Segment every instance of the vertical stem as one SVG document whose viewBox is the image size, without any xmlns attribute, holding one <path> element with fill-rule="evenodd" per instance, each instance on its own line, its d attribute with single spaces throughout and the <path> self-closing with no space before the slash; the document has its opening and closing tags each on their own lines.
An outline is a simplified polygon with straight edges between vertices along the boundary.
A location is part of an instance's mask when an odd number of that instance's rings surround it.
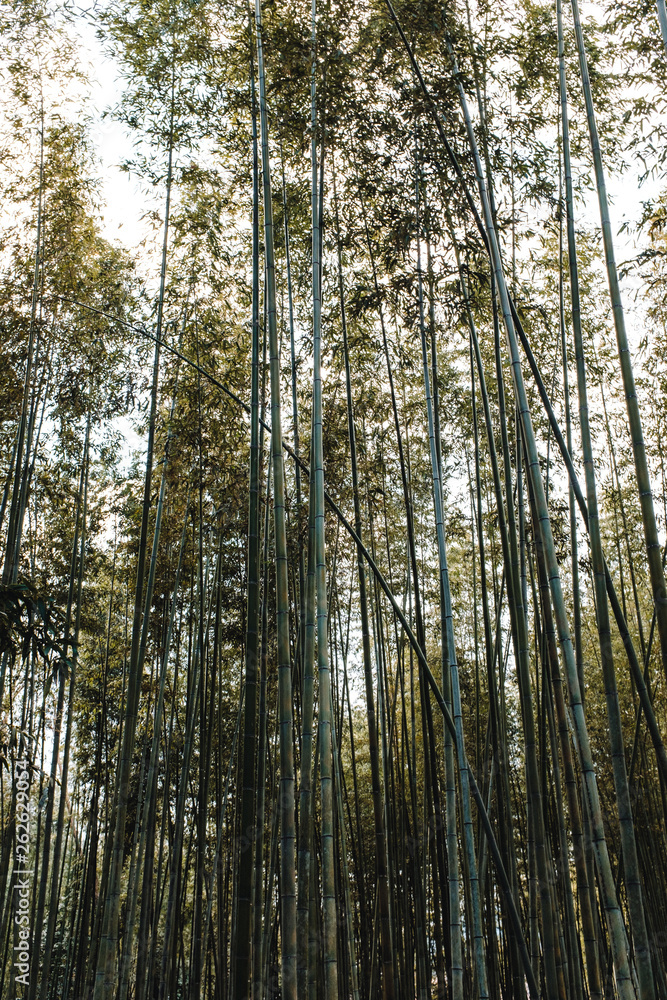
<svg viewBox="0 0 667 1000">
<path fill-rule="evenodd" d="M 234 957 L 234 995 L 237 1000 L 244 1000 L 249 995 L 252 885 L 255 842 L 256 774 L 255 750 L 257 723 L 257 672 L 259 641 L 260 508 L 259 385 L 260 342 L 259 303 L 259 176 L 254 68 L 251 62 L 253 206 L 252 215 L 252 256 L 253 260 L 252 293 L 251 414 L 249 489 L 246 648 L 245 653 L 245 704 L 240 785 L 241 789 L 241 840 L 237 894 L 236 945 Z"/>
<path fill-rule="evenodd" d="M 313 472 L 315 480 L 315 549 L 317 608 L 317 650 L 319 685 L 319 730 L 321 809 L 323 930 L 324 992 L 325 1000 L 337 1000 L 338 991 L 335 876 L 335 845 L 333 816 L 332 701 L 328 643 L 328 614 L 326 576 L 322 403 L 321 347 L 321 275 L 320 200 L 318 193 L 316 72 L 317 68 L 316 0 L 312 1 L 311 67 L 312 279 L 313 301 Z"/>
<path fill-rule="evenodd" d="M 256 0 L 255 14 L 257 38 L 260 108 L 266 274 L 267 321 L 269 335 L 271 398 L 271 444 L 274 486 L 274 529 L 276 576 L 276 622 L 277 632 L 280 768 L 280 876 L 282 994 L 285 1000 L 296 1000 L 296 963 L 295 778 L 293 748 L 292 691 L 289 623 L 289 598 L 285 506 L 284 469 L 282 447 L 280 363 L 277 324 L 273 220 L 265 76 L 262 39 L 261 0 Z"/>
</svg>

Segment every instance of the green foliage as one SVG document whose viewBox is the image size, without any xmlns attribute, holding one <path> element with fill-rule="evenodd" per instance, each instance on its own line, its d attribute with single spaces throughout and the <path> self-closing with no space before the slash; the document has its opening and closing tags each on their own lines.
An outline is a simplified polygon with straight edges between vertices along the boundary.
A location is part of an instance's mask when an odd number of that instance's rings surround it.
<svg viewBox="0 0 667 1000">
<path fill-rule="evenodd" d="M 63 661 L 62 614 L 53 602 L 40 595 L 35 587 L 28 581 L 23 581 L 16 584 L 1 584 L 0 589 L 0 654 L 9 654 L 13 661 L 18 657 L 25 661 L 33 652 L 44 658 L 48 662 L 57 664 Z"/>
</svg>

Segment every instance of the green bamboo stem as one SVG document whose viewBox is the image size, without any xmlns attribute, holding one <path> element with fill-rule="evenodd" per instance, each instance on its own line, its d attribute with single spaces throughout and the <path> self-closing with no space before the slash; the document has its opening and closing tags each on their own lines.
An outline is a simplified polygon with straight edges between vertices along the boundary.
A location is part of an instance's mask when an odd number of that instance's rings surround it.
<svg viewBox="0 0 667 1000">
<path fill-rule="evenodd" d="M 667 55 L 667 9 L 665 4 L 665 0 L 656 0 L 657 11 L 660 30 L 664 47 Z"/>
<path fill-rule="evenodd" d="M 15 583 L 18 575 L 20 546 L 24 512 L 21 500 L 24 495 L 23 474 L 29 466 L 29 456 L 24 457 L 28 415 L 28 403 L 32 381 L 35 346 L 37 311 L 40 289 L 40 276 L 42 264 L 42 238 L 45 166 L 44 103 L 42 95 L 40 106 L 40 154 L 37 220 L 30 319 L 25 373 L 17 440 L 14 457 L 14 483 L 11 501 L 2 577 L 2 583 Z M 4 684 L 0 684 L 0 705 L 2 701 Z M 31 984 L 30 990 L 33 995 L 34 988 Z"/>
<path fill-rule="evenodd" d="M 559 72 L 564 166 L 566 190 L 568 253 L 570 269 L 580 422 L 587 494 L 588 526 L 596 599 L 596 615 L 608 715 L 613 774 L 620 829 L 625 877 L 641 1000 L 653 1000 L 655 992 L 643 905 L 633 817 L 627 777 L 624 744 L 612 648 L 604 561 L 600 531 L 592 443 L 589 420 L 575 239 L 566 88 L 561 3 L 557 0 L 559 57 Z M 598 184 L 609 279 L 626 394 L 632 390 L 632 399 L 628 404 L 633 436 L 638 481 L 643 482 L 645 459 L 637 405 L 613 254 L 613 248 L 599 147 L 595 125 L 580 24 L 578 18 L 577 0 L 572 0 L 590 130 Z M 643 511 L 648 542 L 651 531 L 658 537 L 650 494 L 650 510 Z M 664 592 L 661 555 L 658 547 L 657 552 Z M 650 512 L 652 525 L 645 520 Z M 657 577 L 652 569 L 654 588 Z M 639 439 L 634 436 L 639 428 Z M 657 607 L 660 630 L 660 614 Z"/>
<path fill-rule="evenodd" d="M 236 924 L 236 941 L 233 976 L 235 1000 L 245 1000 L 249 996 L 251 945 L 251 908 L 256 832 L 256 782 L 257 674 L 260 622 L 260 427 L 259 423 L 260 395 L 259 375 L 260 355 L 259 282 L 259 173 L 254 69 L 251 64 L 253 212 L 252 216 L 253 264 L 252 289 L 251 412 L 251 426 L 249 488 L 247 614 L 245 664 L 245 714 L 243 730 L 243 754 L 241 764 L 241 852 L 239 861 Z"/>
<path fill-rule="evenodd" d="M 297 996 L 305 996 L 308 988 L 309 948 L 311 849 L 313 803 L 312 798 L 315 640 L 316 616 L 316 583 L 315 498 L 315 477 L 311 476 L 309 482 L 308 561 L 306 581 L 303 654 L 302 727 L 299 798 L 298 882 L 297 887 Z"/>
<path fill-rule="evenodd" d="M 503 573 L 503 583 L 512 579 L 512 560 L 509 543 L 510 533 L 507 528 L 503 503 L 499 464 L 494 439 L 490 405 L 476 328 L 470 305 L 470 300 L 457 245 L 455 241 L 455 251 L 459 276 L 462 288 L 483 403 L 487 442 L 490 457 L 505 569 Z M 499 725 L 498 739 L 501 757 L 501 778 L 504 790 L 504 801 L 510 803 L 509 766 L 504 727 Z M 515 898 L 519 898 L 514 844 L 513 821 L 510 808 L 507 813 L 508 830 L 506 838 L 507 842 L 511 880 Z M 524 616 L 523 606 L 517 609 L 513 596 L 515 589 L 508 581 L 513 646 L 517 649 L 518 643 L 518 627 L 516 623 L 519 615 Z M 499 646 L 496 641 L 496 647 L 491 657 L 491 673 L 489 679 L 490 688 L 495 692 L 497 686 L 493 668 Z M 499 723 L 504 717 L 502 706 L 498 706 L 497 712 Z M 534 929 L 530 941 L 537 943 Z M 501 597 L 498 603 L 498 615 L 502 601 L 502 585 Z M 498 628 L 501 621 L 498 617 Z"/>
<path fill-rule="evenodd" d="M 535 557 L 540 590 L 543 625 L 545 672 L 548 663 L 550 691 L 545 693 L 545 699 L 550 692 L 555 705 L 561 753 L 563 761 L 573 848 L 586 957 L 589 986 L 592 996 L 601 996 L 600 979 L 595 928 L 592 916 L 587 872 L 585 863 L 581 814 L 564 696 L 556 643 L 556 635 L 550 603 L 546 567 L 543 552 L 536 546 Z M 531 492 L 530 498 L 531 508 L 534 508 L 534 498 Z M 540 605 L 535 595 L 534 602 L 537 609 Z M 553 767 L 558 766 L 555 756 Z"/>
<path fill-rule="evenodd" d="M 70 643 L 70 634 L 77 576 L 76 565 L 79 557 L 80 537 L 84 536 L 85 529 L 82 514 L 86 489 L 89 457 L 90 415 L 86 427 L 86 436 L 82 452 L 81 469 L 75 508 L 75 519 L 65 620 L 65 639 L 62 660 L 60 664 L 58 691 L 53 736 L 50 773 L 44 822 L 43 841 L 43 851 L 39 873 L 39 885 L 34 920 L 34 940 L 41 946 L 47 894 L 48 879 L 51 861 L 51 835 L 54 813 L 58 766 L 60 758 L 60 745 L 67 675 L 67 650 Z M 32 1000 L 37 996 L 38 979 L 34 975 L 30 981 L 28 997 Z M 49 953 L 45 954 L 44 977 L 40 982 L 47 980 L 51 957 Z M 70 671 L 70 684 L 77 651 L 73 649 Z M 61 798 L 64 807 L 65 786 L 61 786 Z M 61 830 L 56 829 L 56 838 L 63 835 Z"/>
<path fill-rule="evenodd" d="M 377 892 L 379 899 L 381 953 L 383 970 L 382 987 L 384 1000 L 393 1000 L 395 993 L 394 986 L 388 878 L 386 860 L 387 856 L 382 791 L 380 780 L 376 714 L 373 686 L 367 587 L 362 553 L 357 548 L 357 568 L 362 636 L 362 643 L 372 789 L 375 839 Z M 354 504 L 355 528 L 357 535 L 362 538 L 361 510 L 349 349 L 342 267 L 342 252 L 335 172 L 333 178 L 338 263 L 339 292 L 346 384 L 348 429 Z"/>
<path fill-rule="evenodd" d="M 550 588 L 562 651 L 566 665 L 573 717 L 593 829 L 593 840 L 603 891 L 603 903 L 608 923 L 617 982 L 622 1000 L 633 1000 L 634 992 L 629 964 L 628 942 L 616 894 L 605 836 L 596 778 L 591 753 L 578 678 L 546 501 L 533 429 L 525 391 L 508 292 L 506 287 L 499 249 L 472 125 L 463 95 L 462 104 L 469 141 L 475 160 L 484 218 L 483 225 L 458 166 L 457 175 L 489 251 L 498 291 L 506 331 L 515 390 L 528 458 L 528 468 L 535 494 L 538 523 L 545 551 Z M 386 0 L 403 40 L 421 86 L 427 98 L 446 149 L 453 162 L 457 162 L 413 54 L 391 6 L 390 0 Z"/>
<path fill-rule="evenodd" d="M 508 578 L 511 565 L 509 550 L 509 535 L 506 526 L 498 457 L 494 438 L 490 404 L 476 327 L 470 303 L 470 298 L 457 244 L 454 240 L 455 257 L 461 285 L 482 400 L 487 443 L 490 458 L 503 555 L 504 569 L 498 604 L 496 632 L 499 633 L 503 586 Z M 489 686 L 497 720 L 497 745 L 500 755 L 500 768 L 505 803 L 510 804 L 509 765 L 503 722 L 504 714 L 498 700 L 498 684 L 494 668 L 500 646 L 497 640 L 491 654 L 489 668 Z M 518 899 L 518 889 L 512 811 L 507 808 L 507 841 L 510 876 L 515 898 Z M 510 600 L 510 610 L 514 609 L 514 603 Z M 513 630 L 513 643 L 517 633 Z M 449 219 L 450 232 L 454 233 Z"/>
<path fill-rule="evenodd" d="M 658 765 L 663 778 L 667 781 L 667 754 L 652 705 L 650 695 L 644 679 L 634 646 L 609 569 L 605 563 L 606 590 L 623 644 L 626 651 L 631 672 L 647 721 Z M 558 445 L 585 525 L 588 530 L 588 508 L 569 452 L 556 418 L 528 340 L 517 313 L 512 305 L 513 320 L 553 433 Z"/>
<path fill-rule="evenodd" d="M 56 825 L 56 834 L 52 862 L 52 876 L 44 954 L 40 994 L 41 1000 L 46 1000 L 54 941 L 58 908 L 60 860 L 63 849 L 63 833 L 65 825 L 65 808 L 74 711 L 74 697 L 76 686 L 76 671 L 78 656 L 78 645 L 81 614 L 81 603 L 85 561 L 86 527 L 88 500 L 88 489 L 90 458 L 89 453 L 90 445 L 91 411 L 87 417 L 83 459 L 85 471 L 81 512 L 80 551 L 79 549 L 74 641 L 72 647 L 68 696 L 68 712 L 61 773 L 61 788 Z"/>
<path fill-rule="evenodd" d="M 292 691 L 289 625 L 289 601 L 283 454 L 282 449 L 280 365 L 277 323 L 273 218 L 268 136 L 268 118 L 262 36 L 261 0 L 256 0 L 255 11 L 259 84 L 261 147 L 262 155 L 267 327 L 269 335 L 271 398 L 271 444 L 274 488 L 274 535 L 276 570 L 276 616 L 279 692 L 280 760 L 280 854 L 281 952 L 282 986 L 284 1000 L 296 1000 L 296 885 L 295 856 L 296 838 L 295 815 L 295 778 L 293 746 Z"/>
<path fill-rule="evenodd" d="M 460 690 L 454 633 L 443 518 L 441 485 L 429 373 L 424 315 L 419 222 L 420 185 L 418 176 L 416 180 L 417 230 L 417 262 L 422 358 L 431 464 L 432 483 L 440 578 L 443 657 L 448 663 L 452 702 L 457 733 L 456 744 L 461 779 L 464 839 L 473 903 L 473 929 L 476 978 L 480 998 L 489 997 L 482 925 L 481 906 L 472 825 L 468 771 L 464 764 L 465 758 Z M 463 984 L 463 966 L 461 953 L 460 906 L 458 887 L 455 838 L 448 835 L 448 858 L 452 871 L 449 888 L 450 926 L 452 957 L 452 997 L 462 996 Z M 447 803 L 448 817 L 448 830 L 457 828 L 450 797 Z M 448 775 L 448 785 L 451 789 L 451 780 Z"/>
<path fill-rule="evenodd" d="M 93 1000 L 105 1000 L 112 988 L 118 936 L 118 922 L 120 903 L 120 887 L 123 856 L 125 821 L 129 797 L 131 768 L 137 723 L 142 673 L 139 665 L 142 628 L 142 610 L 151 606 L 152 595 L 144 601 L 144 586 L 153 464 L 153 457 L 156 423 L 160 352 L 165 292 L 173 161 L 174 115 L 174 89 L 172 84 L 164 226 L 155 342 L 144 488 L 136 581 L 132 637 L 128 674 L 128 685 L 124 719 L 121 750 L 116 787 L 116 806 L 114 820 L 113 842 L 99 953 L 97 963 Z"/>
<path fill-rule="evenodd" d="M 664 672 L 667 677 L 667 596 L 655 515 L 648 463 L 644 444 L 641 420 L 617 272 L 606 185 L 589 76 L 586 52 L 579 12 L 578 0 L 571 0 L 581 79 L 596 180 L 606 267 L 620 364 L 625 394 L 645 540 L 650 579 L 657 618 Z"/>
<path fill-rule="evenodd" d="M 494 346 L 506 501 L 507 507 L 506 520 L 507 542 L 503 544 L 504 559 L 510 559 L 506 566 L 507 589 L 512 619 L 512 629 L 524 735 L 527 800 L 527 820 L 529 875 L 529 900 L 531 952 L 537 975 L 540 959 L 540 929 L 547 995 L 554 1000 L 558 989 L 554 919 L 550 888 L 549 853 L 544 820 L 543 787 L 538 764 L 538 734 L 535 727 L 532 686 L 528 650 L 529 645 L 526 609 L 521 581 L 521 566 L 514 511 L 513 489 L 500 341 L 500 327 L 495 291 L 496 278 L 492 272 L 492 297 L 494 332 Z M 462 91 L 459 87 L 459 99 L 467 112 Z M 477 157 L 478 183 L 481 176 L 481 163 Z"/>
<path fill-rule="evenodd" d="M 338 993 L 336 897 L 334 866 L 335 857 L 332 742 L 332 701 L 328 641 L 328 616 L 326 570 L 324 480 L 322 424 L 321 325 L 321 276 L 320 201 L 318 194 L 316 71 L 317 67 L 316 38 L 317 12 L 314 0 L 312 4 L 311 67 L 311 147 L 312 247 L 313 333 L 313 471 L 315 483 L 315 557 L 317 608 L 317 654 L 319 689 L 319 714 L 318 719 L 320 759 L 323 937 L 324 993 L 326 1000 L 336 1000 Z"/>
<path fill-rule="evenodd" d="M 253 912 L 252 966 L 253 1000 L 263 1000 L 265 989 L 263 941 L 264 840 L 265 826 L 266 772 L 267 748 L 267 694 L 268 620 L 268 553 L 270 526 L 270 500 L 271 462 L 268 462 L 265 508 L 262 563 L 263 567 L 262 616 L 259 683 L 257 758 L 257 801 L 256 810 L 257 840 L 255 858 Z"/>
<path fill-rule="evenodd" d="M 629 964 L 628 944 L 622 917 L 615 891 L 603 825 L 597 785 L 579 687 L 579 682 L 567 618 L 534 433 L 523 380 L 514 325 L 496 236 L 479 159 L 476 157 L 486 228 L 508 342 L 514 385 L 527 455 L 528 472 L 534 493 L 537 523 L 544 549 L 549 583 L 563 656 L 566 664 L 571 704 L 589 808 L 594 831 L 594 846 L 603 889 L 603 903 L 608 922 L 619 993 L 623 999 L 632 1000 L 634 993 Z M 466 116 L 469 140 L 474 153 L 475 142 L 469 116 Z"/>
<path fill-rule="evenodd" d="M 164 642 L 164 650 L 158 684 L 158 692 L 155 706 L 151 752 L 146 781 L 146 793 L 144 801 L 139 854 L 139 858 L 145 858 L 142 888 L 142 900 L 139 925 L 138 941 L 136 997 L 142 998 L 146 972 L 146 956 L 149 916 L 149 903 L 152 888 L 151 879 L 153 868 L 153 850 L 147 850 L 147 845 L 152 844 L 156 820 L 156 811 L 158 760 L 168 665 L 174 628 L 177 602 L 184 555 L 187 539 L 189 500 L 189 493 L 184 515 L 167 630 Z M 133 921 L 129 925 L 132 934 Z"/>
</svg>

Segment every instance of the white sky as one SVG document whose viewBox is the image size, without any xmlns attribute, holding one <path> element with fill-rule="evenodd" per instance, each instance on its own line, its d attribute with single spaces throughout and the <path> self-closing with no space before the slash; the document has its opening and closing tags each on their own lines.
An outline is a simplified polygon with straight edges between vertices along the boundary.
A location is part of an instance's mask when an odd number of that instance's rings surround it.
<svg viewBox="0 0 667 1000">
<path fill-rule="evenodd" d="M 126 130 L 109 116 L 103 116 L 120 98 L 122 86 L 115 63 L 108 58 L 89 21 L 80 18 L 77 26 L 80 43 L 80 56 L 82 64 L 88 69 L 90 80 L 90 108 L 93 118 L 91 136 L 101 167 L 100 173 L 104 211 L 103 235 L 111 242 L 119 240 L 131 252 L 138 249 L 148 230 L 140 218 L 146 210 L 146 201 L 135 178 L 120 168 L 121 162 L 132 155 L 132 142 Z"/>
</svg>

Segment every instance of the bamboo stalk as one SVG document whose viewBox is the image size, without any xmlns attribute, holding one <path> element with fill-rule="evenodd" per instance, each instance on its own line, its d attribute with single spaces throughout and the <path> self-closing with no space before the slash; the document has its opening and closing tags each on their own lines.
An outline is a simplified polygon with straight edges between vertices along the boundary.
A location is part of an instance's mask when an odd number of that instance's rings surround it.
<svg viewBox="0 0 667 1000">
<path fill-rule="evenodd" d="M 375 843 L 375 859 L 380 926 L 382 965 L 382 987 L 384 1000 L 393 1000 L 395 993 L 394 986 L 388 878 L 386 860 L 386 841 L 382 792 L 380 781 L 376 715 L 373 687 L 367 586 L 362 553 L 357 548 L 357 569 L 362 637 L 362 644 L 372 790 Z M 336 177 L 334 171 L 333 184 L 338 262 L 339 295 L 346 384 L 347 416 L 356 534 L 362 538 L 361 508 L 350 360 L 343 280 L 342 253 L 338 201 L 336 194 Z"/>
<path fill-rule="evenodd" d="M 604 560 L 600 533 L 595 475 L 589 420 L 574 225 L 563 36 L 560 0 L 558 0 L 559 68 L 563 146 L 566 188 L 568 253 L 570 267 L 580 420 L 587 495 L 588 527 L 596 597 L 596 614 L 609 724 L 613 774 L 620 828 L 626 884 L 641 997 L 653 1000 L 655 992 L 643 905 L 633 819 L 627 777 L 623 737 L 611 639 Z M 606 195 L 603 185 L 599 192 L 607 259 L 620 351 L 624 342 L 627 350 L 620 295 L 617 283 L 608 215 L 605 223 Z M 592 142 L 595 146 L 597 139 L 583 51 L 583 39 L 578 21 L 577 0 L 572 1 L 580 49 L 582 78 L 584 83 Z M 603 181 L 599 145 L 594 155 L 598 184 Z M 625 385 L 635 388 L 627 354 L 628 372 L 624 371 Z M 634 395 L 630 408 L 632 422 L 636 401 Z M 661 575 L 663 561 L 659 558 Z M 654 585 L 657 578 L 652 570 Z M 654 520 L 652 531 L 656 532 Z"/>
<path fill-rule="evenodd" d="M 271 394 L 271 442 L 274 488 L 274 537 L 276 558 L 276 620 L 278 652 L 280 738 L 280 826 L 281 854 L 280 858 L 281 946 L 282 988 L 285 1000 L 296 1000 L 296 961 L 295 782 L 293 748 L 291 661 L 289 635 L 289 604 L 283 461 L 282 448 L 280 366 L 276 313 L 275 273 L 272 200 L 268 139 L 268 115 L 262 37 L 261 0 L 256 0 L 255 12 L 257 44 L 263 187 L 264 222 L 266 266 L 266 302 L 270 352 Z"/>
<path fill-rule="evenodd" d="M 312 422 L 314 493 L 315 564 L 317 607 L 316 617 L 317 633 L 317 655 L 319 690 L 319 709 L 318 722 L 320 758 L 322 879 L 324 995 L 327 1000 L 336 1000 L 338 992 L 336 899 L 334 871 L 335 848 L 334 829 L 332 735 L 333 729 L 331 682 L 328 643 L 328 618 L 325 541 L 324 477 L 322 424 L 321 323 L 321 275 L 320 200 L 318 193 L 316 70 L 317 66 L 317 19 L 316 0 L 312 1 L 311 22 L 311 165 L 312 225 L 313 363 L 313 403 Z"/>
<path fill-rule="evenodd" d="M 442 604 L 442 642 L 446 648 L 449 665 L 453 712 L 456 729 L 456 744 L 461 782 L 464 839 L 468 870 L 468 878 L 472 896 L 472 909 L 475 968 L 477 981 L 476 986 L 481 999 L 489 996 L 478 877 L 477 861 L 475 854 L 470 803 L 469 772 L 465 751 L 459 678 L 457 661 L 445 540 L 440 476 L 435 438 L 435 431 L 429 374 L 423 301 L 421 258 L 421 243 L 419 225 L 419 177 L 416 181 L 417 228 L 417 265 L 423 372 L 431 462 L 432 483 L 436 525 Z M 459 900 L 451 898 L 449 907 L 459 907 Z M 452 944 L 453 954 L 456 954 L 457 943 L 453 937 Z"/>
<path fill-rule="evenodd" d="M 251 390 L 251 431 L 249 484 L 247 617 L 245 661 L 245 714 L 243 732 L 243 754 L 241 766 L 241 852 L 238 876 L 238 896 L 236 922 L 236 945 L 234 957 L 234 987 L 236 1000 L 244 1000 L 249 996 L 251 940 L 251 908 L 256 822 L 255 818 L 257 791 L 256 784 L 257 679 L 260 620 L 260 487 L 259 366 L 260 362 L 259 303 L 259 173 L 254 69 L 251 63 L 253 208 L 252 233 L 253 240 Z"/>
<path fill-rule="evenodd" d="M 651 584 L 658 625 L 664 672 L 667 678 L 667 595 L 654 509 L 650 478 L 632 364 L 625 325 L 625 320 L 616 266 L 605 178 L 589 76 L 585 46 L 579 12 L 578 0 L 571 0 L 582 87 L 585 103 L 588 128 L 594 165 L 608 282 L 629 423 Z"/>
</svg>

